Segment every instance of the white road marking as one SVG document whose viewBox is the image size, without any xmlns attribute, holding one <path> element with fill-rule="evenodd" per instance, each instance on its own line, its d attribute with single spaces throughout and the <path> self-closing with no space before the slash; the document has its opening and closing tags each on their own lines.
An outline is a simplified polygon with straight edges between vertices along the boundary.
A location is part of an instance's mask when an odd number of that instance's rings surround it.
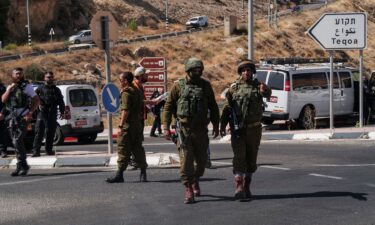
<svg viewBox="0 0 375 225">
<path fill-rule="evenodd" d="M 224 162 L 210 161 L 214 164 L 218 164 L 227 165 L 232 165 L 232 163 L 228 162 Z"/>
<path fill-rule="evenodd" d="M 319 177 L 330 178 L 331 179 L 342 180 L 343 178 L 342 177 L 332 176 L 325 175 L 321 174 L 311 173 L 308 175 Z"/>
<path fill-rule="evenodd" d="M 292 170 L 289 168 L 281 167 L 271 166 L 263 165 L 259 167 L 272 169 L 283 170 Z"/>
<path fill-rule="evenodd" d="M 370 187 L 371 187 L 375 188 L 375 184 L 369 183 L 363 183 L 366 185 Z"/>
<path fill-rule="evenodd" d="M 364 167 L 375 166 L 375 164 L 314 164 L 313 166 L 329 167 Z"/>
</svg>

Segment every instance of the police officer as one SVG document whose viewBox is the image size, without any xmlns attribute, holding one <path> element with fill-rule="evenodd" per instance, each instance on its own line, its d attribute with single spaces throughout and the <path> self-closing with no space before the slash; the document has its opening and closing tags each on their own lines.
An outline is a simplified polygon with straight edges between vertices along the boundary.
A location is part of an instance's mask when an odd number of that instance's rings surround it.
<svg viewBox="0 0 375 225">
<path fill-rule="evenodd" d="M 240 77 L 235 83 L 231 85 L 227 93 L 227 101 L 222 111 L 220 131 L 221 136 L 226 136 L 226 126 L 230 121 L 231 137 L 231 145 L 234 153 L 233 164 L 233 172 L 236 186 L 235 195 L 235 199 L 243 199 L 251 197 L 250 186 L 252 175 L 257 170 L 257 158 L 262 132 L 262 127 L 261 123 L 263 110 L 263 97 L 269 98 L 272 90 L 262 83 L 259 83 L 257 79 L 253 79 L 253 76 L 256 72 L 255 66 L 253 62 L 249 60 L 242 60 L 238 66 L 238 73 Z"/>
<path fill-rule="evenodd" d="M 6 158 L 7 156 L 7 149 L 8 137 L 5 120 L 5 111 L 4 102 L 3 104 L 1 100 L 0 102 L 0 153 L 2 158 Z M 5 93 L 6 89 L 6 88 L 2 82 L 1 77 L 0 80 L 0 98 Z"/>
<path fill-rule="evenodd" d="M 26 159 L 26 151 L 23 139 L 25 134 L 27 122 L 31 120 L 33 112 L 36 110 L 39 104 L 39 98 L 35 92 L 32 86 L 24 79 L 23 70 L 22 68 L 15 68 L 12 72 L 12 84 L 9 85 L 6 90 L 2 97 L 2 102 L 6 104 L 6 108 L 9 114 L 7 119 L 9 118 L 8 126 L 10 135 L 15 149 L 17 161 L 16 170 L 11 173 L 11 176 L 26 175 L 30 167 L 28 165 Z"/>
<path fill-rule="evenodd" d="M 36 134 L 33 145 L 33 152 L 32 157 L 39 157 L 43 138 L 46 136 L 45 145 L 45 150 L 47 155 L 54 155 L 53 148 L 53 142 L 56 130 L 57 124 L 57 117 L 58 113 L 57 108 L 59 108 L 60 114 L 60 119 L 64 119 L 64 114 L 65 106 L 62 94 L 60 90 L 54 83 L 54 76 L 53 72 L 46 72 L 44 75 L 44 84 L 38 87 L 36 91 L 40 99 L 40 104 L 37 116 L 37 121 L 35 127 Z"/>
<path fill-rule="evenodd" d="M 143 136 L 142 112 L 143 108 L 143 96 L 139 89 L 134 86 L 133 81 L 134 75 L 130 72 L 125 72 L 120 74 L 121 92 L 121 100 L 120 111 L 121 109 L 119 128 L 120 130 L 117 141 L 118 145 L 118 169 L 114 177 L 107 178 L 106 182 L 111 183 L 120 183 L 124 182 L 123 173 L 126 170 L 129 163 L 131 154 L 133 153 L 136 164 L 141 169 L 140 182 L 147 182 L 146 170 L 147 166 L 145 152 L 142 146 Z"/>
<path fill-rule="evenodd" d="M 199 184 L 199 179 L 204 174 L 207 157 L 207 150 L 209 141 L 207 126 L 211 120 L 213 127 L 213 132 L 214 138 L 218 136 L 219 114 L 218 106 L 215 100 L 215 96 L 210 82 L 201 78 L 204 67 L 203 62 L 196 58 L 189 58 L 185 64 L 185 70 L 187 74 L 185 78 L 181 78 L 174 83 L 164 107 L 164 118 L 163 125 L 166 137 L 169 140 L 171 136 L 170 127 L 172 119 L 172 114 L 177 119 L 178 125 L 180 125 L 179 141 L 178 142 L 181 164 L 180 173 L 181 180 L 186 189 L 184 204 L 195 203 L 195 196 L 200 196 L 201 192 Z M 207 116 L 209 110 L 210 114 L 209 120 Z"/>
</svg>

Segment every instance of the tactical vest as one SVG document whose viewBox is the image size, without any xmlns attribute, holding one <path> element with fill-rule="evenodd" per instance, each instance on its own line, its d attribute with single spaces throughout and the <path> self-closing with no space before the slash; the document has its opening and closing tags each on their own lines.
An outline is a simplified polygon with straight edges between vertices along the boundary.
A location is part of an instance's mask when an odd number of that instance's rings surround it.
<svg viewBox="0 0 375 225">
<path fill-rule="evenodd" d="M 41 86 L 39 92 L 40 90 L 39 96 L 44 107 L 45 106 L 50 107 L 57 106 L 58 102 L 57 94 L 55 89 L 57 88 L 56 86 L 46 87 L 48 86 L 45 85 Z"/>
<path fill-rule="evenodd" d="M 15 86 L 14 90 L 11 93 L 7 102 L 7 108 L 11 109 L 20 108 L 28 108 L 29 106 L 28 96 L 24 93 L 24 89 L 26 88 L 27 84 L 27 82 L 22 82 Z"/>
<path fill-rule="evenodd" d="M 233 87 L 234 93 L 233 91 L 232 97 L 235 109 L 236 115 L 239 121 L 243 123 L 244 125 L 249 124 L 254 122 L 258 122 L 261 120 L 263 112 L 263 100 L 261 95 L 257 87 L 257 86 L 245 83 L 236 83 Z"/>
<path fill-rule="evenodd" d="M 186 79 L 182 78 L 175 82 L 179 83 L 181 89 L 181 93 L 180 97 L 177 102 L 177 111 L 176 113 L 178 118 L 185 122 L 189 122 L 193 126 L 201 122 L 206 123 L 207 121 L 208 105 L 207 98 L 205 92 L 205 88 L 197 85 L 191 84 L 186 84 Z"/>
</svg>

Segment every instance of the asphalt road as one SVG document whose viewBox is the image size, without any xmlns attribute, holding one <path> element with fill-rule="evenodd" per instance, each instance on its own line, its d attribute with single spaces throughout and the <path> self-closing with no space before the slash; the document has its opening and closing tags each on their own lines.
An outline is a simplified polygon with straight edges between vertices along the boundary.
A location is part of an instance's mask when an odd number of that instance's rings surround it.
<svg viewBox="0 0 375 225">
<path fill-rule="evenodd" d="M 43 170 L 31 170 L 29 176 L 13 178 L 9 176 L 10 170 L 0 170 L 0 224 L 172 224 L 273 224 L 320 224 L 339 225 L 375 224 L 374 206 L 375 183 L 374 176 L 375 158 L 373 141 L 352 141 L 307 142 L 297 143 L 274 141 L 262 143 L 258 162 L 260 167 L 254 177 L 252 188 L 254 199 L 248 202 L 233 202 L 234 185 L 231 164 L 232 153 L 228 144 L 211 144 L 214 169 L 208 169 L 201 183 L 203 196 L 199 198 L 197 204 L 187 205 L 183 204 L 184 191 L 178 177 L 178 169 L 150 169 L 148 172 L 150 183 L 138 183 L 139 171 L 126 171 L 125 176 L 126 182 L 122 184 L 108 184 L 103 181 L 114 172 L 103 168 L 79 168 Z M 150 141 L 145 150 L 174 152 L 174 145 L 158 145 Z"/>
</svg>

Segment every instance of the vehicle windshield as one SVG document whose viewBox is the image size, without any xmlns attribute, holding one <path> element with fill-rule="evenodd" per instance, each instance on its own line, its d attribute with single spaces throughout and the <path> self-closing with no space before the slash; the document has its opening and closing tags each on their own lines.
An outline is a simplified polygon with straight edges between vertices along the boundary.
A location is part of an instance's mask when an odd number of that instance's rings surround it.
<svg viewBox="0 0 375 225">
<path fill-rule="evenodd" d="M 197 18 L 191 18 L 190 21 L 197 21 L 199 19 Z"/>
<path fill-rule="evenodd" d="M 93 90 L 89 89 L 75 89 L 77 90 L 72 90 L 68 93 L 70 93 L 70 101 L 73 107 L 94 106 L 98 105 L 97 104 L 97 99 L 95 94 Z"/>
<path fill-rule="evenodd" d="M 80 31 L 75 35 L 79 36 L 85 33 L 83 32 L 85 31 Z"/>
</svg>

